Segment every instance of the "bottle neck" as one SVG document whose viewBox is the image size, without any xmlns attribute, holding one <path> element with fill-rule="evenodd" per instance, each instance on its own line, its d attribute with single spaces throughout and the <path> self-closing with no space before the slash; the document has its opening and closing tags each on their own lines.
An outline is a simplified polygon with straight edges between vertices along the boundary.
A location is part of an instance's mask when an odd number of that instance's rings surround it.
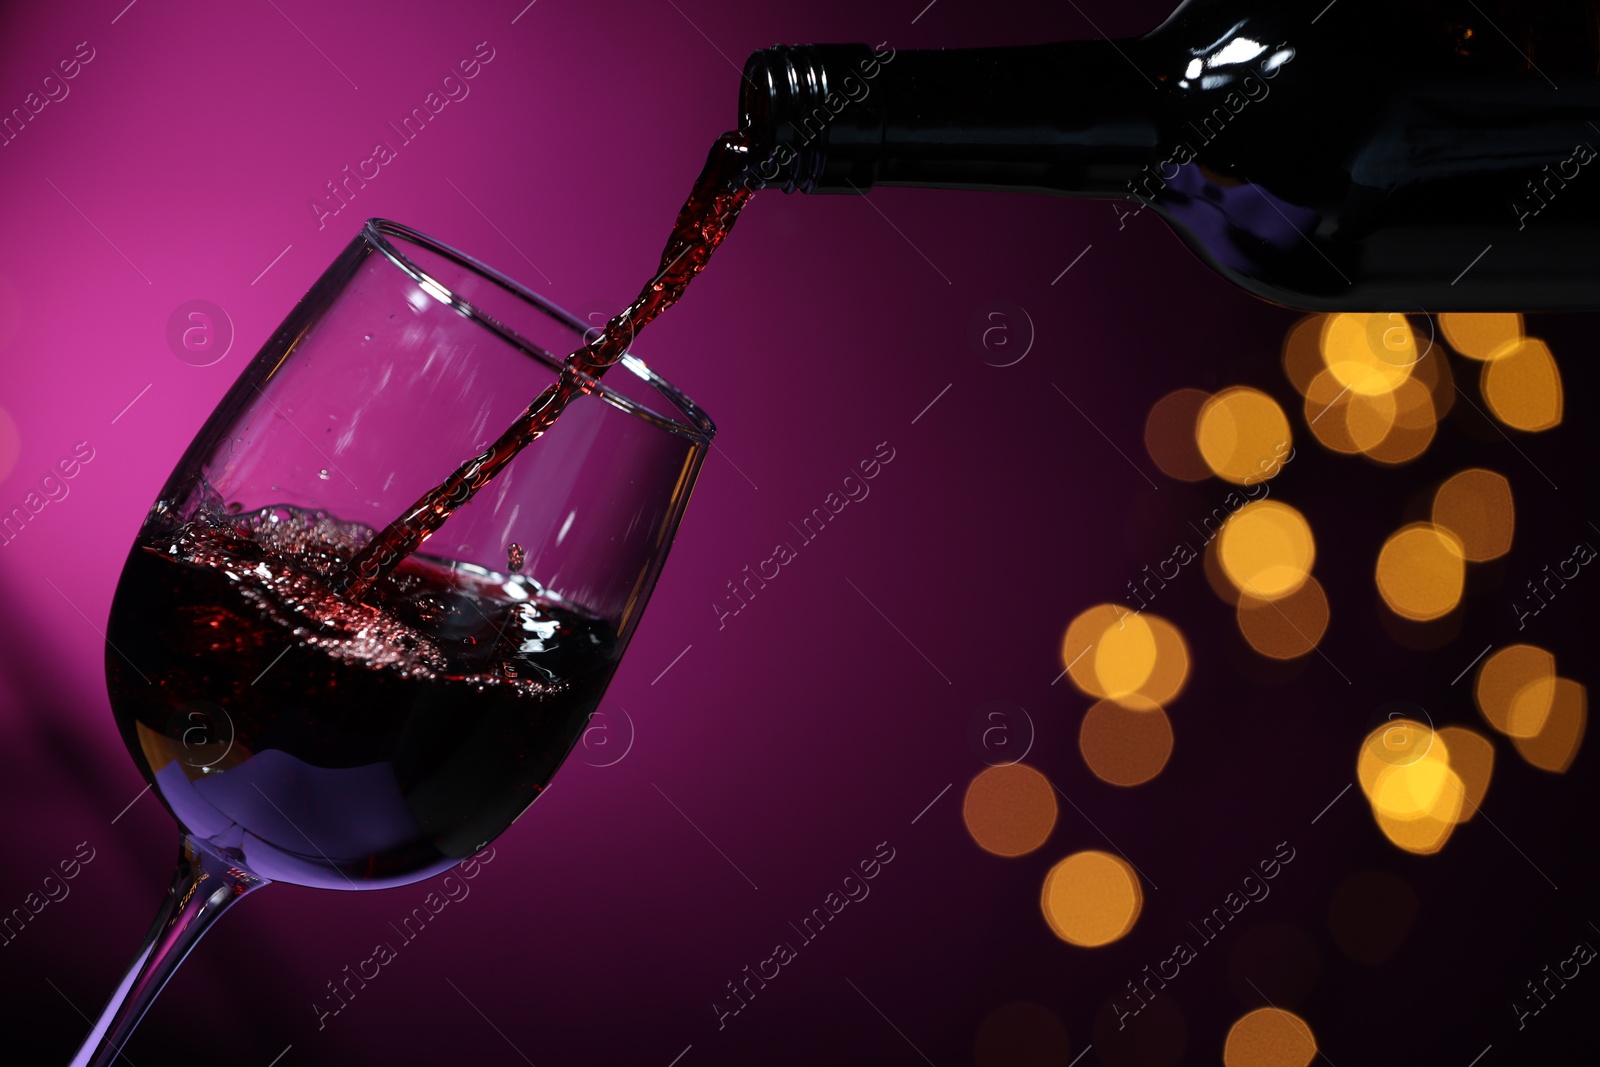
<svg viewBox="0 0 1600 1067">
<path fill-rule="evenodd" d="M 901 51 L 857 45 L 779 46 L 754 53 L 745 64 L 739 122 L 757 161 L 751 178 L 764 187 L 807 192 L 859 192 L 876 185 L 1012 190 L 1094 197 L 1125 196 L 1130 182 L 1159 156 L 1157 92 L 1124 53 L 1138 43 L 1101 40 L 1001 48 Z"/>
</svg>

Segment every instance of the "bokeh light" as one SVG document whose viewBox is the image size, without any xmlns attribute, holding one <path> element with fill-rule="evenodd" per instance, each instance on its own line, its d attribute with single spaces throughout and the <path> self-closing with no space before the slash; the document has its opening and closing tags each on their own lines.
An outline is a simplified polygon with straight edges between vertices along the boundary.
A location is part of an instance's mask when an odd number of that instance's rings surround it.
<svg viewBox="0 0 1600 1067">
<path fill-rule="evenodd" d="M 1284 660 L 1296 658 L 1312 651 L 1322 639 L 1330 619 L 1327 597 L 1320 583 L 1313 577 L 1308 577 L 1298 590 L 1272 601 L 1249 595 L 1240 595 L 1236 609 L 1237 622 L 1242 635 L 1254 650 L 1267 657 Z"/>
<path fill-rule="evenodd" d="M 1224 526 L 1218 539 L 1219 560 L 1226 575 L 1240 591 L 1262 599 L 1273 600 L 1295 593 L 1308 578 L 1315 558 L 1315 545 L 1309 525 L 1296 509 L 1275 501 L 1265 500 L 1245 505 Z"/>
<path fill-rule="evenodd" d="M 1054 1011 L 1033 1002 L 1018 1002 L 1002 1006 L 989 1013 L 979 1026 L 974 1045 L 974 1059 L 979 1067 L 1058 1067 L 1069 1059 L 1069 1048 L 1066 1030 Z"/>
<path fill-rule="evenodd" d="M 1341 313 L 1329 316 L 1324 324 L 1321 341 L 1324 365 L 1341 386 L 1360 396 L 1375 396 L 1391 392 L 1410 375 L 1419 358 L 1416 341 L 1408 321 L 1399 313 Z"/>
<path fill-rule="evenodd" d="M 1304 415 L 1309 429 L 1323 446 L 1335 452 L 1352 455 L 1358 454 L 1360 450 L 1350 433 L 1347 414 L 1352 401 L 1352 393 L 1326 369 L 1320 369 L 1305 392 Z"/>
<path fill-rule="evenodd" d="M 1076 687 L 1092 697 L 1168 703 L 1181 692 L 1189 673 L 1189 654 L 1181 633 L 1169 621 L 1150 613 L 1135 613 L 1120 605 L 1100 604 L 1081 612 L 1070 624 L 1062 643 L 1063 664 Z"/>
<path fill-rule="evenodd" d="M 1022 856 L 1040 847 L 1054 828 L 1058 815 L 1058 807 L 1051 784 L 1039 771 L 1018 763 L 987 768 L 970 783 L 964 798 L 962 813 L 968 832 L 980 847 L 993 854 L 1006 857 Z"/>
<path fill-rule="evenodd" d="M 1523 339 L 1523 316 L 1518 313 L 1443 313 L 1438 316 L 1440 330 L 1451 347 L 1464 356 L 1481 361 L 1490 360 L 1498 349 Z"/>
<path fill-rule="evenodd" d="M 1133 614 L 1126 606 L 1100 604 L 1085 610 L 1072 620 L 1063 638 L 1062 653 L 1063 665 L 1075 686 L 1088 695 L 1099 698 L 1108 695 L 1097 673 L 1094 651 L 1107 630 L 1120 624 L 1120 620 Z"/>
<path fill-rule="evenodd" d="M 1417 820 L 1435 816 L 1453 822 L 1459 813 L 1463 791 L 1459 777 L 1450 769 L 1448 750 L 1440 741 L 1417 762 L 1390 766 L 1380 771 L 1373 788 L 1372 803 L 1381 813 L 1403 820 Z"/>
<path fill-rule="evenodd" d="M 1507 734 L 1513 738 L 1538 736 L 1545 728 L 1553 709 L 1560 679 L 1553 676 L 1540 678 L 1524 686 L 1513 695 L 1507 717 L 1508 727 Z"/>
<path fill-rule="evenodd" d="M 1317 1053 L 1317 1047 L 1309 1026 L 1298 1015 L 1273 1007 L 1255 1009 L 1235 1022 L 1226 1036 L 1223 1057 L 1224 1067 L 1306 1067 Z"/>
<path fill-rule="evenodd" d="M 1531 433 L 1549 429 L 1561 423 L 1563 409 L 1563 389 L 1560 373 L 1549 347 L 1543 341 L 1529 338 L 1500 352 L 1483 366 L 1480 387 L 1486 403 L 1495 416 L 1508 426 Z"/>
<path fill-rule="evenodd" d="M 1072 854 L 1055 865 L 1046 876 L 1041 895 L 1041 909 L 1052 931 L 1061 939 L 1081 947 L 1099 947 L 1119 940 L 1133 928 L 1142 908 L 1142 893 L 1136 873 L 1123 859 L 1098 850 L 1087 850 Z"/>
<path fill-rule="evenodd" d="M 1469 817 L 1467 785 L 1453 764 L 1447 738 L 1418 721 L 1396 718 L 1373 730 L 1364 741 L 1358 756 L 1358 780 L 1371 806 L 1376 823 L 1391 843 L 1408 852 L 1425 855 L 1440 851 L 1456 825 Z M 1480 789 L 1488 788 L 1480 751 L 1475 749 L 1462 764 L 1479 779 Z"/>
<path fill-rule="evenodd" d="M 1196 441 L 1202 458 L 1218 477 L 1236 484 L 1249 484 L 1269 479 L 1277 473 L 1291 444 L 1292 436 L 1288 420 L 1281 407 L 1270 397 L 1256 389 L 1237 386 L 1222 390 L 1204 403 L 1195 426 Z"/>
<path fill-rule="evenodd" d="M 1398 408 L 1395 393 L 1391 391 L 1368 395 L 1353 392 L 1349 394 L 1350 402 L 1344 409 L 1346 434 L 1358 452 L 1367 453 L 1381 445 L 1394 425 L 1398 414 Z"/>
<path fill-rule="evenodd" d="M 1144 440 L 1152 461 L 1168 476 L 1183 481 L 1201 481 L 1211 476 L 1212 471 L 1201 454 L 1196 438 L 1196 427 L 1202 409 L 1210 398 L 1210 394 L 1197 389 L 1181 388 L 1165 395 L 1153 406 L 1146 420 Z"/>
<path fill-rule="evenodd" d="M 1285 374 L 1297 392 L 1302 396 L 1306 395 L 1317 375 L 1325 370 L 1321 350 L 1321 339 L 1327 316 L 1322 314 L 1314 314 L 1297 321 L 1286 334 L 1282 354 L 1282 361 Z"/>
<path fill-rule="evenodd" d="M 1435 345 L 1426 350 L 1413 368 L 1411 379 L 1427 388 L 1432 396 L 1435 420 L 1442 420 L 1453 407 L 1456 395 L 1454 376 L 1443 346 Z"/>
<path fill-rule="evenodd" d="M 1543 728 L 1554 696 L 1555 658 L 1549 651 L 1527 644 L 1515 644 L 1499 650 L 1483 661 L 1475 681 L 1474 696 L 1482 715 L 1495 729 L 1511 737 L 1534 737 Z"/>
<path fill-rule="evenodd" d="M 1480 733 L 1466 727 L 1452 725 L 1441 728 L 1435 734 L 1445 744 L 1451 769 L 1458 775 L 1463 791 L 1463 802 L 1458 822 L 1465 823 L 1471 820 L 1484 800 L 1493 774 L 1494 750 L 1492 743 Z"/>
<path fill-rule="evenodd" d="M 1141 784 L 1155 778 L 1165 766 L 1173 750 L 1173 735 L 1169 718 L 1159 704 L 1143 700 L 1137 705 L 1103 699 L 1088 710 L 1080 727 L 1079 746 L 1086 764 L 1097 777 L 1110 784 L 1127 787 Z"/>
<path fill-rule="evenodd" d="M 1432 521 L 1438 526 L 1448 530 L 1460 540 L 1464 557 L 1469 561 L 1480 562 L 1497 558 L 1510 550 L 1515 523 L 1514 506 L 1509 481 L 1498 473 L 1473 467 L 1452 476 L 1435 493 L 1432 510 Z"/>
<path fill-rule="evenodd" d="M 1107 696 L 1119 699 L 1135 692 L 1147 681 L 1155 664 L 1157 652 L 1155 637 L 1148 622 L 1140 614 L 1127 614 L 1115 625 L 1105 628 L 1093 652 L 1094 672 Z"/>
<path fill-rule="evenodd" d="M 1178 628 L 1166 619 L 1149 613 L 1144 613 L 1140 616 L 1145 622 L 1153 640 L 1154 658 L 1149 671 L 1142 683 L 1131 696 L 1137 700 L 1163 705 L 1169 704 L 1180 695 L 1188 679 L 1190 662 L 1187 644 Z"/>
<path fill-rule="evenodd" d="M 1358 782 L 1369 800 L 1373 799 L 1378 777 L 1387 767 L 1412 764 L 1422 759 L 1434 741 L 1433 731 L 1412 719 L 1395 718 L 1369 733 L 1358 754 Z"/>
<path fill-rule="evenodd" d="M 1445 616 L 1460 603 L 1465 579 L 1465 568 L 1462 544 L 1454 534 L 1431 523 L 1410 524 L 1389 537 L 1380 551 L 1376 567 L 1376 583 L 1385 603 L 1396 614 L 1415 621 L 1427 621 Z"/>
<path fill-rule="evenodd" d="M 1436 401 L 1426 385 L 1415 376 L 1401 383 L 1390 396 L 1395 409 L 1380 439 L 1362 449 L 1369 459 L 1384 465 L 1395 466 L 1409 462 L 1424 452 L 1433 440 L 1437 427 Z M 1442 362 L 1431 358 L 1423 364 L 1432 364 Z M 1352 440 L 1358 438 L 1352 427 Z"/>
<path fill-rule="evenodd" d="M 1292 326 L 1284 345 L 1284 370 L 1305 400 L 1303 410 L 1308 427 L 1322 446 L 1341 454 L 1361 454 L 1380 464 L 1391 466 L 1407 463 L 1422 454 L 1433 440 L 1439 420 L 1453 402 L 1453 382 L 1446 361 L 1437 353 L 1430 337 L 1422 349 L 1408 321 L 1400 313 L 1315 315 Z"/>
<path fill-rule="evenodd" d="M 1579 749 L 1585 732 L 1587 715 L 1585 686 L 1568 678 L 1555 678 L 1551 684 L 1550 705 L 1542 727 L 1534 737 L 1513 736 L 1513 744 L 1528 763 L 1545 771 L 1562 774 L 1569 768 Z"/>
<path fill-rule="evenodd" d="M 1390 843 L 1407 852 L 1419 855 L 1430 855 L 1439 852 L 1448 840 L 1455 826 L 1454 814 L 1460 813 L 1460 793 L 1453 793 L 1457 812 L 1449 816 L 1427 813 L 1414 818 L 1400 818 L 1380 809 L 1374 811 L 1375 821 Z"/>
</svg>

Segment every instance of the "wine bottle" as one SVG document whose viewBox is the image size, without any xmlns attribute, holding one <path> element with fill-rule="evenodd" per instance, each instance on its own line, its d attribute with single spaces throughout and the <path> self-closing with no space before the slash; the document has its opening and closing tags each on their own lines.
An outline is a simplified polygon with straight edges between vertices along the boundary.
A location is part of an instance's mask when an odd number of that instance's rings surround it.
<svg viewBox="0 0 1600 1067">
<path fill-rule="evenodd" d="M 779 46 L 754 53 L 744 67 L 739 118 L 756 164 L 749 182 L 790 192 L 863 192 L 876 185 L 1005 190 L 1116 200 L 1121 225 L 1149 208 L 1210 267 L 1257 297 L 1299 309 L 1335 311 L 1573 310 L 1600 306 L 1600 0 L 1189 0 L 1155 30 L 1139 38 L 996 48 L 905 51 L 862 45 Z"/>
</svg>

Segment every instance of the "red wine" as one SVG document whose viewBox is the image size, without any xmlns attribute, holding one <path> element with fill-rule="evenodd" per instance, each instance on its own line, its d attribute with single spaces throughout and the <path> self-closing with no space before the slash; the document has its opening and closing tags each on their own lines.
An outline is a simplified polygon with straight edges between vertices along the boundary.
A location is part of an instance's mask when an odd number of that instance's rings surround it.
<svg viewBox="0 0 1600 1067">
<path fill-rule="evenodd" d="M 374 888 L 411 882 L 447 868 L 500 834 L 540 793 L 583 730 L 617 663 L 616 634 L 610 626 L 547 593 L 528 578 L 412 555 L 371 585 L 365 604 L 335 594 L 330 582 L 373 531 L 320 513 L 279 506 L 244 515 L 227 515 L 211 493 L 186 518 L 156 513 L 132 550 L 110 614 L 107 667 L 115 713 L 126 743 L 179 823 L 214 849 L 266 878 L 322 887 Z"/>
<path fill-rule="evenodd" d="M 376 581 L 414 552 L 524 448 L 547 431 L 570 401 L 621 357 L 641 329 L 680 298 L 694 276 L 700 272 L 729 231 L 756 186 L 743 180 L 748 163 L 748 148 L 742 135 L 730 133 L 719 139 L 679 213 L 656 273 L 630 305 L 613 317 L 596 337 L 567 357 L 558 381 L 541 393 L 506 431 L 482 453 L 470 459 L 372 539 L 330 584 L 355 602 L 367 596 Z"/>
</svg>

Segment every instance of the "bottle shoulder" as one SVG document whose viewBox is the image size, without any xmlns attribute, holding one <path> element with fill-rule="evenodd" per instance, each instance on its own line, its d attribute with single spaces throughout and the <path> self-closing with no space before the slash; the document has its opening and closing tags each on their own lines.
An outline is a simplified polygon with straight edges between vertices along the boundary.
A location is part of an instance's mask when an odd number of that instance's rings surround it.
<svg viewBox="0 0 1600 1067">
<path fill-rule="evenodd" d="M 1518 51 L 1502 38 L 1497 51 L 1483 47 L 1481 26 L 1467 25 L 1451 3 L 1393 3 L 1394 14 L 1380 19 L 1366 0 L 1339 0 L 1332 8 L 1286 4 L 1265 12 L 1227 3 L 1191 3 L 1128 51 L 1156 84 L 1161 145 L 1127 194 L 1157 210 L 1203 260 L 1259 295 L 1303 306 L 1338 306 L 1404 292 L 1417 301 L 1481 301 L 1482 291 L 1511 292 L 1518 279 L 1564 276 L 1565 286 L 1521 287 L 1516 300 L 1529 306 L 1587 306 L 1600 276 L 1600 197 L 1564 189 L 1585 180 L 1600 143 L 1600 77 L 1584 48 Z M 1596 4 L 1528 1 L 1529 12 L 1590 18 Z M 1455 278 L 1492 244 L 1495 252 L 1472 269 L 1476 295 Z M 1524 33 L 1528 18 L 1508 30 Z"/>
</svg>

